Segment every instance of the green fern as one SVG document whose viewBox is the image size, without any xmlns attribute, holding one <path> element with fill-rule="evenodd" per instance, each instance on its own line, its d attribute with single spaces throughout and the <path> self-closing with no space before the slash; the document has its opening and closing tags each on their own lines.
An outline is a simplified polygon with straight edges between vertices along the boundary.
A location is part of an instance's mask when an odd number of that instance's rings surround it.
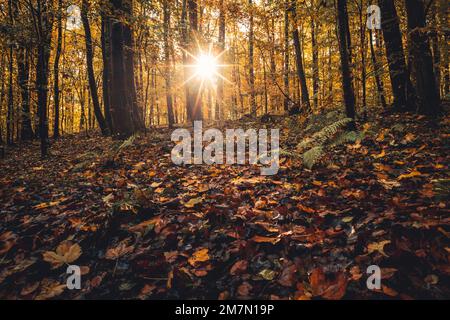
<svg viewBox="0 0 450 320">
<path fill-rule="evenodd" d="M 318 162 L 324 153 L 323 147 L 321 146 L 317 146 L 312 148 L 303 154 L 303 163 L 308 169 L 312 169 L 314 165 Z"/>
</svg>

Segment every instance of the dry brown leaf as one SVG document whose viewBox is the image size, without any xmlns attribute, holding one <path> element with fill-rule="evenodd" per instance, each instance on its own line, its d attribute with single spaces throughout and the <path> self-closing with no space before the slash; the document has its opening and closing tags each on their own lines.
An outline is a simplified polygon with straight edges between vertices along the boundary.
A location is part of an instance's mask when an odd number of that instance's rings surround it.
<svg viewBox="0 0 450 320">
<path fill-rule="evenodd" d="M 322 297 L 329 300 L 337 300 L 342 299 L 346 292 L 347 284 L 348 280 L 344 272 L 338 272 L 331 275 L 326 275 L 321 268 L 317 268 L 312 271 L 310 278 L 310 283 L 313 295 Z"/>
<path fill-rule="evenodd" d="M 230 274 L 232 275 L 236 275 L 244 273 L 247 269 L 248 265 L 248 262 L 244 260 L 240 260 L 235 263 L 230 270 Z"/>
<path fill-rule="evenodd" d="M 126 243 L 122 242 L 117 247 L 108 249 L 105 255 L 105 258 L 111 260 L 115 260 L 123 256 L 124 255 L 129 253 L 133 251 L 135 247 L 131 246 L 127 246 Z"/>
</svg>

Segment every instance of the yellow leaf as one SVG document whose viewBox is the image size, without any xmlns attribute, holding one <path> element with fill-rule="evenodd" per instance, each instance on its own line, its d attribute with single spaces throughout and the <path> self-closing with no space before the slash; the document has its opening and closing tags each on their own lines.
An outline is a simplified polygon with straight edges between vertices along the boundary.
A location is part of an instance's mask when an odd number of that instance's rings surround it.
<svg viewBox="0 0 450 320">
<path fill-rule="evenodd" d="M 210 258 L 208 253 L 209 251 L 210 250 L 206 248 L 202 248 L 194 253 L 193 256 L 188 259 L 189 264 L 194 267 L 196 267 L 199 263 L 208 261 Z"/>
<path fill-rule="evenodd" d="M 68 241 L 62 243 L 57 247 L 56 252 L 50 251 L 44 252 L 43 257 L 45 261 L 50 263 L 53 269 L 57 268 L 65 264 L 71 263 L 77 260 L 80 256 L 82 252 L 81 247 L 77 244 L 73 244 Z"/>
<path fill-rule="evenodd" d="M 371 155 L 376 159 L 378 159 L 384 157 L 386 154 L 384 149 L 383 149 L 380 154 L 375 155 Z"/>
<path fill-rule="evenodd" d="M 268 237 L 255 235 L 251 240 L 258 243 L 269 243 L 274 244 L 274 245 L 280 241 L 280 238 L 278 237 Z"/>
<path fill-rule="evenodd" d="M 188 208 L 192 208 L 196 206 L 198 204 L 202 202 L 204 200 L 201 198 L 193 198 L 188 201 L 189 202 L 184 203 L 184 206 Z"/>
<path fill-rule="evenodd" d="M 388 240 L 385 240 L 377 243 L 372 243 L 368 245 L 367 250 L 368 248 L 368 253 L 370 254 L 373 252 L 377 251 L 383 255 L 387 257 L 386 253 L 384 251 L 384 246 L 392 241 Z"/>
<path fill-rule="evenodd" d="M 403 174 L 401 175 L 396 179 L 401 180 L 415 177 L 420 176 L 422 175 L 420 171 L 415 170 L 413 171 L 412 172 L 408 174 Z"/>
</svg>

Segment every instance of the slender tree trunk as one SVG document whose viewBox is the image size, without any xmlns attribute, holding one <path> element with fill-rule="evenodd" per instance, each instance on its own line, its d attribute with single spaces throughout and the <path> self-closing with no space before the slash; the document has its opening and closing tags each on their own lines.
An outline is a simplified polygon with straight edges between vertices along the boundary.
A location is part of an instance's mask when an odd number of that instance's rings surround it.
<svg viewBox="0 0 450 320">
<path fill-rule="evenodd" d="M 220 54 L 219 64 L 223 65 L 223 58 L 225 49 L 226 21 L 225 4 L 225 0 L 219 0 L 219 35 L 218 40 L 219 44 Z M 215 118 L 218 120 L 222 120 L 224 116 L 224 81 L 222 77 L 218 77 L 217 94 L 215 112 Z M 219 67 L 218 73 L 222 75 L 223 68 Z"/>
<path fill-rule="evenodd" d="M 249 25 L 249 78 L 250 100 L 250 109 L 251 115 L 256 116 L 257 112 L 256 98 L 255 93 L 255 84 L 254 61 L 254 25 L 253 4 L 253 0 L 249 0 L 249 12 L 250 16 Z"/>
<path fill-rule="evenodd" d="M 313 68 L 312 72 L 313 78 L 313 97 L 314 109 L 317 110 L 318 106 L 319 84 L 319 54 L 317 41 L 316 37 L 318 33 L 318 22 L 312 14 L 311 19 L 311 37 L 312 53 L 313 65 L 312 63 Z"/>
<path fill-rule="evenodd" d="M 101 35 L 102 55 L 103 65 L 102 80 L 103 106 L 105 117 L 106 122 L 108 126 L 110 132 L 113 132 L 111 113 L 111 104 L 110 100 L 111 88 L 111 47 L 110 43 L 111 35 L 111 23 L 108 12 L 106 8 L 101 8 Z"/>
<path fill-rule="evenodd" d="M 291 0 L 285 0 L 284 23 L 284 68 L 283 72 L 284 78 L 284 90 L 285 94 L 284 101 L 284 112 L 287 113 L 289 112 L 289 103 L 290 87 L 289 83 L 290 63 L 289 59 L 290 51 L 289 39 L 290 31 L 289 13 L 290 3 Z"/>
<path fill-rule="evenodd" d="M 291 7 L 293 24 L 293 37 L 297 68 L 297 74 L 301 91 L 301 97 L 302 107 L 304 111 L 309 111 L 311 108 L 308 89 L 307 86 L 305 73 L 303 65 L 303 57 L 302 50 L 300 42 L 300 37 L 298 28 L 297 17 L 297 11 L 296 0 L 294 0 Z M 290 110 L 291 114 L 295 114 L 301 111 L 297 106 Z"/>
<path fill-rule="evenodd" d="M 5 57 L 4 53 L 1 53 L 0 68 L 0 115 L 4 114 L 3 113 L 3 105 L 5 93 L 5 81 L 4 62 Z M 0 145 L 4 145 L 3 132 L 3 126 L 2 119 L 0 119 Z"/>
<path fill-rule="evenodd" d="M 169 128 L 172 128 L 174 123 L 173 104 L 172 88 L 171 81 L 170 54 L 170 47 L 169 42 L 170 36 L 170 24 L 171 14 L 169 5 L 168 0 L 163 0 L 163 7 L 164 23 L 163 27 L 164 31 L 164 45 L 165 67 L 165 72 L 166 92 L 167 112 L 167 116 L 168 124 Z"/>
<path fill-rule="evenodd" d="M 381 80 L 380 77 L 381 71 L 380 73 L 381 68 L 377 60 L 373 42 L 374 42 L 373 34 L 373 30 L 370 29 L 370 47 L 372 63 L 374 69 L 373 74 L 374 72 L 375 81 L 377 89 L 377 93 L 379 100 L 380 104 L 385 111 L 387 108 L 386 100 L 385 98 L 383 85 Z"/>
<path fill-rule="evenodd" d="M 132 31 L 133 1 L 131 0 L 122 0 L 125 16 L 127 22 L 123 26 L 124 53 L 125 75 L 126 87 L 127 85 L 128 102 L 130 105 L 132 118 L 135 129 L 140 130 L 145 130 L 144 125 L 142 121 L 141 110 L 140 106 L 138 104 L 135 79 L 135 72 L 134 53 L 135 47 L 133 29 Z"/>
<path fill-rule="evenodd" d="M 337 5 L 338 28 L 339 40 L 339 44 L 341 63 L 342 80 L 346 115 L 348 118 L 355 119 L 355 97 L 352 85 L 352 74 L 350 66 L 350 62 L 349 41 L 348 34 L 346 31 L 348 27 L 348 18 L 346 0 L 338 0 Z"/>
<path fill-rule="evenodd" d="M 448 47 L 449 37 L 448 12 L 448 8 L 449 4 L 448 0 L 439 0 L 439 14 L 441 37 L 441 42 L 442 56 L 441 63 L 443 86 L 443 96 L 446 97 L 449 93 L 450 78 L 449 65 L 449 51 Z"/>
<path fill-rule="evenodd" d="M 54 125 L 53 130 L 54 134 L 53 136 L 56 140 L 60 135 L 59 127 L 60 113 L 60 99 L 59 76 L 59 66 L 61 54 L 62 46 L 62 0 L 58 0 L 57 23 L 57 45 L 55 58 L 54 63 Z"/>
<path fill-rule="evenodd" d="M 408 28 L 410 36 L 410 48 L 413 70 L 416 80 L 416 85 L 418 100 L 418 109 L 419 113 L 435 117 L 438 116 L 441 110 L 440 105 L 439 90 L 437 86 L 433 66 L 433 60 L 430 48 L 428 37 L 424 29 L 426 26 L 426 19 L 424 5 L 421 0 L 406 0 L 405 4 L 407 12 Z"/>
<path fill-rule="evenodd" d="M 81 13 L 81 17 L 85 32 L 86 57 L 87 61 L 87 66 L 88 78 L 90 90 L 95 116 L 96 118 L 102 133 L 105 136 L 109 134 L 109 131 L 105 120 L 102 113 L 98 96 L 97 88 L 97 84 L 95 78 L 93 63 L 94 51 L 93 53 L 92 39 L 89 21 L 88 14 L 89 9 L 89 5 L 88 0 L 83 0 L 82 3 Z"/>
<path fill-rule="evenodd" d="M 41 143 L 41 156 L 43 157 L 47 156 L 49 144 L 48 137 L 48 119 L 47 115 L 48 93 L 49 71 L 49 63 L 51 47 L 52 33 L 52 26 L 53 22 L 51 16 L 51 3 L 46 1 L 37 0 L 37 4 L 35 20 L 37 21 L 36 31 L 38 35 L 38 54 L 36 68 L 36 83 L 38 103 L 39 131 L 39 135 Z"/>
<path fill-rule="evenodd" d="M 13 121 L 14 94 L 13 81 L 13 62 L 14 58 L 13 56 L 13 52 L 14 45 L 13 40 L 10 40 L 9 50 L 8 71 L 8 97 L 6 125 L 6 141 L 9 146 L 13 143 L 13 127 L 12 129 Z M 14 0 L 8 0 L 8 6 L 10 25 L 11 28 L 14 28 L 13 6 L 12 1 Z"/>
<path fill-rule="evenodd" d="M 399 20 L 394 2 L 393 0 L 380 0 L 378 1 L 381 11 L 382 27 L 385 44 L 391 82 L 394 99 L 394 111 L 411 111 L 415 109 L 414 100 L 415 93 L 411 82 L 409 72 L 406 65 L 404 52 L 402 44 L 402 38 L 399 25 Z"/>
<path fill-rule="evenodd" d="M 200 80 L 195 77 L 191 79 L 190 84 L 186 84 L 189 86 L 189 101 L 188 105 L 192 110 L 187 114 L 191 115 L 190 121 L 197 121 L 203 119 L 202 110 L 202 97 Z M 195 56 L 199 55 L 198 40 L 198 0 L 188 0 L 189 22 L 190 25 L 189 42 L 190 53 Z M 191 65 L 195 64 L 195 60 L 191 56 L 189 59 Z"/>
<path fill-rule="evenodd" d="M 361 103 L 363 111 L 363 119 L 366 120 L 367 118 L 367 112 L 366 93 L 366 89 L 367 85 L 366 80 L 367 76 L 366 67 L 366 25 L 363 13 L 363 2 L 362 0 L 359 8 L 359 12 L 360 34 L 360 44 L 361 66 L 361 77 L 362 95 L 362 99 Z"/>
</svg>

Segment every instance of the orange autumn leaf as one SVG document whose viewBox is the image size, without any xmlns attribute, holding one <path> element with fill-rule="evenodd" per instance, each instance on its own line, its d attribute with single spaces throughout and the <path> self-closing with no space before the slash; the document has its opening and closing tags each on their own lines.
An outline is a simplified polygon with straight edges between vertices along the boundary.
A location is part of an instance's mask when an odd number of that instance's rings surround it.
<svg viewBox="0 0 450 320">
<path fill-rule="evenodd" d="M 275 245 L 277 243 L 281 240 L 279 237 L 268 237 L 255 235 L 251 240 L 257 243 L 270 243 Z"/>
<path fill-rule="evenodd" d="M 203 262 L 205 262 L 209 260 L 210 258 L 209 253 L 209 249 L 205 248 L 204 248 L 197 250 L 188 260 L 189 264 L 194 267 Z"/>
</svg>

